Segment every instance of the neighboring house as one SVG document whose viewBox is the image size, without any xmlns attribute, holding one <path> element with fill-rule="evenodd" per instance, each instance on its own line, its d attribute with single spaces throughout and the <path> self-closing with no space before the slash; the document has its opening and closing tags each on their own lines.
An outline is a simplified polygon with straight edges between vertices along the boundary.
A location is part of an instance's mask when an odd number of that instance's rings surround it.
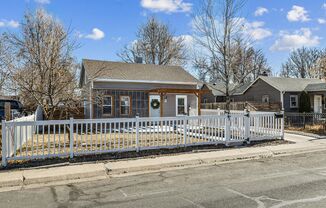
<svg viewBox="0 0 326 208">
<path fill-rule="evenodd" d="M 88 60 L 84 59 L 82 62 L 82 68 L 80 76 L 80 85 L 84 99 L 85 115 L 86 118 L 134 117 L 136 116 L 145 117 L 171 117 L 185 115 L 196 115 L 200 114 L 200 106 L 199 102 L 202 91 L 199 88 L 199 81 L 191 75 L 180 66 L 163 66 L 147 64 L 113 62 L 109 61 Z"/>
<path fill-rule="evenodd" d="M 226 102 L 225 94 L 226 90 L 225 91 L 225 86 L 223 83 L 219 82 L 220 83 L 212 83 L 214 84 L 209 83 L 205 83 L 203 84 L 201 89 L 204 91 L 207 91 L 207 93 L 203 94 L 201 98 L 201 102 L 204 103 L 224 102 Z M 229 93 L 231 94 L 231 101 L 234 101 L 234 96 L 241 95 L 246 88 L 247 88 L 249 84 L 244 84 L 234 87 L 236 86 L 232 85 L 231 84 Z"/>
<path fill-rule="evenodd" d="M 325 103 L 326 99 L 326 83 L 324 80 L 316 79 L 289 78 L 273 77 L 259 76 L 256 80 L 251 83 L 244 89 L 243 88 L 236 94 L 232 96 L 232 100 L 236 102 L 246 102 L 244 101 L 255 103 L 279 103 L 281 108 L 282 108 L 287 112 L 299 112 L 299 106 L 300 92 L 305 91 L 310 95 L 310 102 L 312 111 L 318 113 L 326 112 L 326 107 Z"/>
</svg>

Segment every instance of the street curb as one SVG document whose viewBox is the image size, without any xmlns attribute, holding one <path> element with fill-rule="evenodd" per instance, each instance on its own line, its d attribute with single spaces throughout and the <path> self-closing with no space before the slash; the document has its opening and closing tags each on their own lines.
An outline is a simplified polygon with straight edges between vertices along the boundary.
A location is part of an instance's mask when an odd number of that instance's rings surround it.
<svg viewBox="0 0 326 208">
<path fill-rule="evenodd" d="M 202 159 L 196 159 L 176 162 L 160 164 L 150 165 L 135 166 L 127 167 L 127 163 L 131 163 L 134 161 L 129 161 L 115 162 L 104 164 L 108 171 L 108 175 L 113 177 L 134 174 L 138 174 L 163 171 L 167 169 L 180 168 L 184 168 L 198 166 L 211 165 L 222 164 L 246 160 L 251 160 L 272 157 L 276 157 L 301 154 L 309 153 L 313 152 L 326 151 L 326 147 L 322 147 L 320 148 L 313 148 L 308 150 L 306 149 L 299 149 L 291 151 L 287 150 L 282 150 L 276 151 L 268 150 L 262 151 L 259 153 L 247 153 L 230 156 L 219 157 Z M 122 163 L 126 162 L 125 167 L 116 167 L 115 163 Z M 118 166 L 124 166 L 123 164 Z M 152 159 L 155 160 L 155 158 Z"/>
<path fill-rule="evenodd" d="M 103 163 L 99 163 L 97 164 L 92 164 L 74 165 L 59 167 L 55 167 L 39 169 L 30 169 L 11 172 L 10 171 L 2 173 L 0 173 L 0 187 L 2 188 L 7 187 L 28 185 L 35 184 L 56 182 L 60 181 L 75 180 L 102 176 L 106 176 L 106 169 Z"/>
<path fill-rule="evenodd" d="M 6 171 L 8 172 L 1 173 L 0 182 L 0 187 L 20 186 L 24 185 L 23 184 L 23 176 L 21 171 Z"/>
</svg>

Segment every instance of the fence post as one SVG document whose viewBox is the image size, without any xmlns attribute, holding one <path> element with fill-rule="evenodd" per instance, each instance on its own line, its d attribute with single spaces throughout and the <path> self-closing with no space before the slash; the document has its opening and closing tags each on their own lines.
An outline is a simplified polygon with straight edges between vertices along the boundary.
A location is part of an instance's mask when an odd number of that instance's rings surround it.
<svg viewBox="0 0 326 208">
<path fill-rule="evenodd" d="M 231 114 L 229 113 L 227 113 L 225 119 L 226 119 L 225 124 L 225 130 L 224 134 L 225 138 L 225 145 L 228 146 L 229 146 L 229 142 L 231 138 L 231 127 L 230 129 L 231 123 Z"/>
<path fill-rule="evenodd" d="M 2 167 L 6 167 L 7 165 L 7 160 L 6 156 L 7 154 L 6 151 L 7 153 L 6 145 L 7 147 L 6 142 L 6 124 L 5 126 L 6 121 L 4 120 L 2 120 L 2 128 L 1 126 L 2 130 Z"/>
<path fill-rule="evenodd" d="M 250 111 L 249 113 L 248 109 L 243 110 L 245 111 L 244 114 L 244 139 L 246 140 L 247 144 L 250 144 Z"/>
<path fill-rule="evenodd" d="M 139 147 L 139 116 L 136 116 L 136 152 L 139 152 L 140 148 Z"/>
<path fill-rule="evenodd" d="M 74 150 L 73 146 L 74 142 L 73 139 L 74 141 L 74 137 L 73 135 L 74 133 L 73 118 L 70 118 L 69 126 L 70 132 L 69 136 L 70 136 L 70 159 L 72 159 L 74 154 Z"/>
<path fill-rule="evenodd" d="M 184 139 L 183 137 L 184 141 L 184 145 L 186 148 L 187 140 L 187 118 L 185 115 L 183 119 L 183 123 L 184 129 L 183 127 L 184 135 Z"/>
<path fill-rule="evenodd" d="M 283 115 L 281 119 L 281 139 L 284 140 L 284 116 L 285 118 L 284 114 L 285 114 L 283 109 L 281 112 L 282 116 Z"/>
</svg>

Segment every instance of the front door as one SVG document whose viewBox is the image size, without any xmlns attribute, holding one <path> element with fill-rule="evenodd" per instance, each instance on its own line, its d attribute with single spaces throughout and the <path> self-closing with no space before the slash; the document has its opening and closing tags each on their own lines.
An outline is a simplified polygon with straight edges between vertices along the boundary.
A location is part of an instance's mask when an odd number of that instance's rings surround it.
<svg viewBox="0 0 326 208">
<path fill-rule="evenodd" d="M 185 95 L 176 95 L 176 116 L 182 116 L 187 115 L 187 96 Z"/>
<path fill-rule="evenodd" d="M 160 117 L 160 107 L 161 109 L 160 96 L 158 95 L 150 95 L 149 98 L 149 113 L 150 117 Z"/>
<path fill-rule="evenodd" d="M 322 113 L 322 96 L 320 95 L 314 95 L 314 112 L 317 113 Z"/>
</svg>

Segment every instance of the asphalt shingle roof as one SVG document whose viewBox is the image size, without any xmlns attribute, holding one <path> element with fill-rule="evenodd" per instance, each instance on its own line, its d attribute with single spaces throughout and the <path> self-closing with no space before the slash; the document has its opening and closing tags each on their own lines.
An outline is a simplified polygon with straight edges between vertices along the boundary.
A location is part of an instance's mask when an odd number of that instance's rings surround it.
<svg viewBox="0 0 326 208">
<path fill-rule="evenodd" d="M 219 82 L 214 84 L 208 83 L 206 83 L 207 87 L 211 90 L 213 95 L 216 96 L 225 96 L 225 84 L 221 82 Z M 233 95 L 242 94 L 244 91 L 251 83 L 245 83 L 247 84 L 237 85 L 235 86 L 231 84 L 230 89 L 230 94 Z"/>
<path fill-rule="evenodd" d="M 291 78 L 275 77 L 271 77 L 261 76 L 260 78 L 267 83 L 277 89 L 281 91 L 294 92 L 300 92 L 306 90 L 306 88 L 308 85 L 317 84 L 321 84 L 325 83 L 325 81 L 318 79 L 297 78 Z"/>
<path fill-rule="evenodd" d="M 88 77 L 96 78 L 101 79 L 126 80 L 131 81 L 154 81 L 161 82 L 190 83 L 195 84 L 200 82 L 188 72 L 179 66 L 164 66 L 149 64 L 128 63 L 108 61 L 91 60 L 87 59 L 83 59 L 82 63 Z"/>
<path fill-rule="evenodd" d="M 309 92 L 320 91 L 326 91 L 326 83 L 321 83 L 317 84 L 311 84 L 307 85 L 307 88 L 306 86 L 305 91 Z"/>
</svg>

